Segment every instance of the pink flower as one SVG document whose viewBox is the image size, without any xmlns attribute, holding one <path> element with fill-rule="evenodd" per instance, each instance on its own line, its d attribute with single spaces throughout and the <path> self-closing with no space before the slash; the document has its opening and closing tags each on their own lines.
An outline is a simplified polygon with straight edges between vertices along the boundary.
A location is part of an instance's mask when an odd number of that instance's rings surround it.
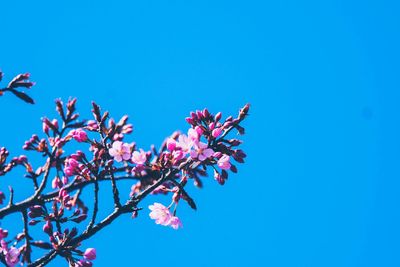
<svg viewBox="0 0 400 267">
<path fill-rule="evenodd" d="M 168 138 L 166 144 L 167 148 L 169 151 L 173 151 L 176 147 L 177 143 L 176 142 L 173 138 Z"/>
<path fill-rule="evenodd" d="M 196 129 L 190 128 L 188 131 L 188 135 L 189 139 L 195 142 L 199 140 L 200 136 L 201 135 L 203 131 L 200 129 L 202 128 L 196 127 Z"/>
<path fill-rule="evenodd" d="M 14 267 L 19 261 L 19 257 L 20 253 L 18 249 L 14 247 L 12 247 L 7 251 L 5 253 L 5 258 L 6 262 L 9 267 Z"/>
<path fill-rule="evenodd" d="M 151 219 L 155 219 L 156 224 L 159 224 L 165 226 L 170 226 L 174 229 L 179 229 L 177 228 L 182 227 L 182 223 L 178 217 L 172 215 L 169 209 L 163 205 L 159 203 L 153 203 L 155 204 L 149 206 L 150 211 L 151 209 L 150 215 L 149 213 Z"/>
<path fill-rule="evenodd" d="M 109 149 L 109 153 L 117 162 L 121 162 L 123 160 L 129 160 L 131 156 L 130 152 L 131 150 L 131 149 L 130 145 L 126 143 L 122 143 L 121 141 L 115 141 L 112 146 L 113 147 Z"/>
<path fill-rule="evenodd" d="M 192 148 L 194 143 L 193 140 L 184 134 L 180 134 L 178 138 L 177 146 L 181 148 L 184 153 L 189 153 Z"/>
<path fill-rule="evenodd" d="M 79 165 L 79 163 L 76 159 L 72 158 L 68 158 L 65 162 L 64 172 L 67 177 L 74 175 L 78 169 Z"/>
<path fill-rule="evenodd" d="M 197 158 L 201 161 L 203 161 L 208 158 L 212 156 L 214 153 L 214 151 L 210 148 L 208 148 L 207 144 L 200 142 L 196 143 L 195 142 L 194 148 L 195 150 L 190 152 L 191 157 L 195 159 Z"/>
<path fill-rule="evenodd" d="M 159 203 L 154 203 L 154 204 L 149 206 L 149 208 L 151 211 L 149 215 L 151 219 L 152 219 L 156 220 L 156 224 L 160 224 L 165 226 L 168 225 L 172 216 L 169 209 L 163 205 Z"/>
<path fill-rule="evenodd" d="M 88 138 L 86 133 L 83 129 L 79 128 L 79 129 L 72 130 L 69 134 L 70 135 L 77 141 L 79 142 L 83 142 L 87 141 Z"/>
<path fill-rule="evenodd" d="M 172 154 L 174 160 L 177 161 L 178 161 L 185 157 L 185 154 L 180 150 L 175 150 L 177 151 L 173 151 Z"/>
<path fill-rule="evenodd" d="M 180 227 L 181 228 L 183 227 L 182 223 L 178 217 L 174 216 L 172 217 L 171 218 L 169 224 L 172 228 L 176 230 Z"/>
<path fill-rule="evenodd" d="M 137 164 L 138 165 L 143 165 L 147 160 L 147 156 L 145 151 L 142 150 L 144 149 L 140 149 L 140 153 L 139 151 L 134 151 L 132 154 L 132 162 Z"/>
<path fill-rule="evenodd" d="M 224 155 L 218 160 L 217 164 L 220 168 L 225 170 L 230 169 L 231 165 L 229 161 L 230 161 L 230 157 L 228 155 Z"/>
<path fill-rule="evenodd" d="M 87 248 L 83 255 L 86 260 L 91 260 L 89 261 L 96 259 L 96 250 L 93 248 Z"/>
</svg>

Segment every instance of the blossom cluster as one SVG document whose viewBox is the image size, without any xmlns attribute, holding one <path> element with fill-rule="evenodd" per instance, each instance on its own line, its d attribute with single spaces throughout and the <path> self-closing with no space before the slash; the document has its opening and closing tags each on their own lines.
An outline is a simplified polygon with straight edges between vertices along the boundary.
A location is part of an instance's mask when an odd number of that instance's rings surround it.
<svg viewBox="0 0 400 267">
<path fill-rule="evenodd" d="M 226 183 L 230 173 L 237 173 L 236 163 L 243 163 L 246 155 L 239 147 L 243 142 L 237 138 L 228 137 L 234 132 L 243 135 L 245 131 L 241 124 L 248 114 L 250 105 L 245 105 L 236 117 L 229 116 L 222 120 L 222 113 L 213 114 L 206 109 L 193 112 L 186 119 L 189 128 L 183 132 L 178 131 L 167 137 L 158 149 L 154 146 L 149 149 L 139 148 L 136 143 L 127 141 L 127 136 L 133 132 L 133 126 L 128 121 L 128 115 L 117 121 L 110 117 L 109 112 L 103 112 L 96 103 L 92 104 L 93 120 L 81 120 L 76 110 L 76 99 L 69 99 L 65 104 L 59 98 L 55 102 L 59 118 L 42 118 L 42 137 L 35 134 L 24 143 L 23 149 L 31 153 L 39 153 L 44 159 L 43 164 L 34 169 L 27 156 L 23 155 L 9 159 L 8 149 L 0 148 L 0 176 L 5 175 L 19 165 L 26 170 L 25 178 L 32 183 L 34 193 L 21 202 L 13 203 L 14 190 L 10 187 L 10 195 L 0 192 L 0 219 L 14 213 L 21 213 L 23 222 L 22 232 L 9 239 L 8 231 L 0 228 L 0 261 L 9 266 L 24 264 L 31 266 L 43 266 L 58 256 L 64 258 L 70 266 L 92 266 L 97 251 L 93 248 L 81 250 L 82 243 L 113 222 L 114 219 L 124 214 L 131 214 L 135 219 L 142 209 L 140 202 L 148 196 L 159 194 L 170 198 L 170 203 L 164 204 L 157 202 L 149 206 L 149 216 L 157 224 L 175 229 L 183 228 L 183 224 L 178 215 L 178 203 L 182 200 L 192 208 L 197 209 L 196 203 L 186 188 L 190 182 L 200 189 L 205 178 L 211 171 L 216 182 L 222 185 Z M 110 185 L 112 192 L 110 199 L 114 205 L 114 210 L 104 218 L 99 218 L 98 213 L 100 207 L 99 195 L 100 185 Z M 17 78 L 8 88 L 28 87 L 29 74 Z M 121 194 L 118 186 L 119 180 L 131 180 L 132 185 L 130 194 Z M 33 260 L 32 249 L 43 250 L 42 256 Z M 84 197 L 84 192 L 92 190 L 94 197 L 91 201 Z M 35 237 L 35 231 L 41 231 L 40 237 Z M 79 144 L 80 150 L 73 149 Z"/>
</svg>

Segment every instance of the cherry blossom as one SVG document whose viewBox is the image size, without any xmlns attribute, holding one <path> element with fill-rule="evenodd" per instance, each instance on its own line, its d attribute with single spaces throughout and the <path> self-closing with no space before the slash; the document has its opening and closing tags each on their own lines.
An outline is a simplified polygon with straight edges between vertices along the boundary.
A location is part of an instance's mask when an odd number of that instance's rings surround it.
<svg viewBox="0 0 400 267">
<path fill-rule="evenodd" d="M 119 218 L 130 212 L 132 219 L 136 218 L 142 209 L 142 201 L 160 194 L 171 199 L 171 204 L 167 207 L 157 202 L 149 206 L 150 211 L 149 216 L 158 224 L 176 229 L 183 228 L 181 220 L 175 214 L 182 205 L 186 205 L 195 210 L 197 209 L 189 184 L 194 184 L 198 189 L 202 187 L 203 178 L 213 170 L 215 180 L 222 185 L 227 181 L 229 175 L 238 171 L 237 167 L 230 162 L 231 157 L 240 164 L 244 162 L 246 155 L 239 147 L 243 141 L 227 136 L 231 132 L 245 133 L 241 123 L 248 116 L 249 104 L 243 107 L 236 118 L 229 116 L 223 122 L 221 112 L 214 116 L 206 109 L 192 112 L 186 120 L 190 125 L 184 135 L 177 130 L 160 146 L 152 145 L 150 151 L 145 151 L 134 143 L 123 142 L 133 130 L 133 126 L 127 123 L 128 115 L 116 120 L 106 111 L 102 111 L 96 103 L 92 103 L 93 121 L 80 119 L 75 107 L 76 97 L 64 104 L 60 99 L 56 100 L 57 119 L 42 119 L 43 137 L 34 134 L 22 148 L 45 160 L 30 160 L 24 155 L 10 157 L 7 148 L 0 148 L 0 176 L 4 176 L 18 165 L 25 170 L 25 177 L 32 181 L 33 193 L 24 200 L 13 201 L 14 190 L 10 185 L 7 199 L 10 204 L 0 208 L 0 221 L 5 222 L 18 223 L 22 226 L 20 232 L 9 234 L 7 230 L 0 228 L 0 261 L 9 266 L 24 265 L 44 266 L 57 257 L 63 257 L 70 266 L 91 267 L 97 255 L 94 248 L 81 249 L 83 243 Z M 0 90 L 0 95 L 10 88 L 24 87 L 28 75 L 19 75 L 6 87 Z M 89 152 L 85 153 L 79 150 L 72 154 L 70 146 L 82 145 L 87 151 L 87 145 L 77 144 L 73 141 L 90 144 Z M 121 187 L 121 183 L 134 183 L 128 199 Z M 27 95 L 19 91 L 14 91 L 16 96 L 29 103 L 34 103 Z M 7 215 L 21 215 L 22 220 L 3 220 Z M 112 197 L 102 193 L 105 186 L 110 186 Z M 105 217 L 103 207 L 115 207 Z M 0 204 L 4 202 L 6 195 L 0 191 Z M 88 131 L 93 139 L 88 139 Z M 17 192 L 17 196 L 23 195 L 22 192 Z M 34 231 L 40 231 L 39 235 Z"/>
<path fill-rule="evenodd" d="M 203 161 L 208 158 L 212 156 L 214 153 L 213 149 L 209 148 L 208 148 L 207 144 L 206 144 L 202 142 L 199 142 L 194 144 L 194 150 L 191 151 L 190 154 L 192 158 L 197 159 L 201 161 Z"/>
<path fill-rule="evenodd" d="M 14 247 L 12 247 L 6 251 L 5 254 L 5 258 L 6 262 L 9 267 L 13 267 L 18 264 L 19 261 L 19 257 L 20 253 L 18 249 Z"/>
<path fill-rule="evenodd" d="M 121 142 L 122 141 L 116 141 L 112 144 L 112 148 L 109 149 L 109 153 L 117 162 L 121 162 L 123 160 L 129 160 L 131 157 L 131 148 L 129 144 Z"/>
<path fill-rule="evenodd" d="M 132 162 L 137 164 L 138 165 L 142 165 L 146 162 L 147 158 L 146 152 L 142 149 L 139 150 L 141 151 L 134 151 L 132 154 L 132 159 L 131 157 Z"/>
<path fill-rule="evenodd" d="M 183 134 L 181 134 L 180 136 L 179 134 L 177 145 L 184 153 L 189 153 L 191 150 L 194 144 L 193 139 L 189 138 L 187 135 Z"/>
<path fill-rule="evenodd" d="M 160 224 L 165 226 L 169 224 L 172 216 L 169 209 L 163 205 L 159 203 L 154 203 L 154 204 L 149 206 L 149 208 L 151 211 L 149 215 L 151 219 L 152 219 L 156 220 L 156 224 Z"/>
<path fill-rule="evenodd" d="M 182 228 L 183 226 L 181 221 L 178 217 L 174 216 L 173 215 L 170 219 L 169 224 L 173 229 L 177 230 L 178 228 Z"/>
</svg>

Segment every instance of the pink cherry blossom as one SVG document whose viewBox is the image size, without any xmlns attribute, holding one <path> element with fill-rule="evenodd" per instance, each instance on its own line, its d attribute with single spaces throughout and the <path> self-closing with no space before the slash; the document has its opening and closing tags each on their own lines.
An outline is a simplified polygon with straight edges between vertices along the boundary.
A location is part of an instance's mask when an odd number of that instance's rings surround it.
<svg viewBox="0 0 400 267">
<path fill-rule="evenodd" d="M 175 150 L 177 151 L 173 151 L 172 154 L 174 160 L 177 161 L 178 161 L 185 157 L 185 154 L 180 150 Z"/>
<path fill-rule="evenodd" d="M 224 155 L 218 160 L 217 164 L 220 168 L 225 170 L 230 169 L 231 165 L 229 161 L 230 161 L 230 157 L 228 155 Z"/>
<path fill-rule="evenodd" d="M 181 150 L 185 153 L 189 153 L 192 148 L 194 144 L 193 140 L 184 134 L 180 134 L 178 138 L 177 146 L 181 148 Z"/>
<path fill-rule="evenodd" d="M 83 255 L 86 260 L 91 260 L 89 261 L 96 259 L 96 250 L 93 248 L 87 248 Z"/>
<path fill-rule="evenodd" d="M 181 221 L 178 217 L 174 216 L 172 217 L 171 218 L 169 224 L 173 229 L 177 230 L 178 228 L 182 228 L 183 226 Z"/>
<path fill-rule="evenodd" d="M 200 159 L 198 160 L 203 161 L 206 159 L 210 157 L 214 154 L 214 151 L 210 148 L 208 148 L 207 144 L 206 144 L 202 142 L 197 142 L 199 143 L 195 143 L 194 148 L 195 149 L 190 152 L 191 157 L 195 159 Z"/>
<path fill-rule="evenodd" d="M 171 151 L 175 150 L 177 144 L 175 140 L 172 138 L 168 138 L 166 144 L 168 150 Z"/>
<path fill-rule="evenodd" d="M 113 147 L 109 149 L 109 153 L 117 162 L 121 162 L 123 160 L 129 160 L 131 157 L 131 152 L 130 154 L 131 149 L 130 145 L 126 143 L 122 143 L 121 141 L 115 141 L 112 146 Z"/>
<path fill-rule="evenodd" d="M 154 204 L 149 206 L 149 208 L 151 211 L 149 215 L 151 219 L 152 219 L 156 220 L 156 224 L 160 224 L 165 226 L 168 225 L 172 216 L 169 209 L 163 205 L 159 203 L 154 203 Z"/>
<path fill-rule="evenodd" d="M 201 128 L 195 128 L 197 129 L 190 128 L 188 131 L 188 138 L 194 142 L 198 141 L 202 132 Z M 200 130 L 197 130 L 198 129 Z"/>
<path fill-rule="evenodd" d="M 151 209 L 150 215 L 149 213 L 151 219 L 155 219 L 156 224 L 159 224 L 165 226 L 170 226 L 174 229 L 179 229 L 177 228 L 182 227 L 182 223 L 178 217 L 172 215 L 169 209 L 163 205 L 159 203 L 153 203 L 155 204 L 149 206 L 150 211 Z"/>
<path fill-rule="evenodd" d="M 134 151 L 132 154 L 132 162 L 137 164 L 138 165 L 142 165 L 147 161 L 147 157 L 146 152 L 142 149 L 141 148 L 139 153 L 139 151 Z"/>
<path fill-rule="evenodd" d="M 64 172 L 67 177 L 71 176 L 75 174 L 77 169 L 79 166 L 79 162 L 75 159 L 71 157 L 65 161 L 65 163 Z"/>
<path fill-rule="evenodd" d="M 5 258 L 6 262 L 9 267 L 13 267 L 18 264 L 19 260 L 19 257 L 20 253 L 18 249 L 14 247 L 12 247 L 7 251 L 5 253 Z"/>
</svg>

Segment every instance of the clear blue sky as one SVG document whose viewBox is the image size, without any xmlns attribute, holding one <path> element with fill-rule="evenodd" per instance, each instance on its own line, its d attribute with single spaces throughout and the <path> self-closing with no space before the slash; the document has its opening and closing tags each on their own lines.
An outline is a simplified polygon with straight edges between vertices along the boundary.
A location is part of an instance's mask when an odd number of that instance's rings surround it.
<svg viewBox="0 0 400 267">
<path fill-rule="evenodd" d="M 201 191 L 191 188 L 200 209 L 195 213 L 182 204 L 180 212 L 184 225 L 182 230 L 176 231 L 155 225 L 148 217 L 147 211 L 134 221 L 126 216 L 82 246 L 98 248 L 97 266 L 190 266 L 195 267 L 290 266 L 309 267 L 332 266 L 400 266 L 400 64 L 400 7 L 397 1 L 285 1 L 62 1 L 3 1 L 0 8 L 1 27 L 0 66 L 8 78 L 17 73 L 29 71 L 37 84 L 31 92 L 38 104 L 29 106 L 11 97 L 0 97 L 1 117 L 0 145 L 6 146 L 16 154 L 21 153 L 21 146 L 32 132 L 41 132 L 40 116 L 54 114 L 53 100 L 58 97 L 76 96 L 81 113 L 88 117 L 92 99 L 116 116 L 129 114 L 135 129 L 132 139 L 145 149 L 152 143 L 158 144 L 175 129 L 186 129 L 184 118 L 190 111 L 204 107 L 230 115 L 248 101 L 252 104 L 251 115 L 245 125 L 247 130 L 244 147 L 249 156 L 246 162 L 223 188 L 209 179 Z M 12 176 L 13 183 L 22 184 L 21 177 Z M 7 179 L 0 180 L 0 189 L 5 189 Z M 102 190 L 104 197 L 109 196 L 109 191 Z"/>
</svg>

